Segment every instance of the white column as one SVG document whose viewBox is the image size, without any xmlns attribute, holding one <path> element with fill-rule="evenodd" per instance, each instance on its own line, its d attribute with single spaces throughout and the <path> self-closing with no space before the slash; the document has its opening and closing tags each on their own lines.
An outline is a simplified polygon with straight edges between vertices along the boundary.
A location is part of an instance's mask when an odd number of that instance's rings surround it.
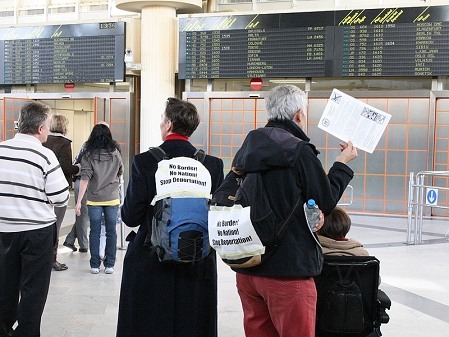
<svg viewBox="0 0 449 337">
<path fill-rule="evenodd" d="M 176 9 L 172 7 L 160 6 L 149 6 L 143 8 L 141 13 L 142 17 L 141 24 L 141 62 L 142 66 L 141 75 L 141 90 L 140 145 L 140 152 L 144 152 L 151 146 L 158 146 L 162 141 L 159 127 L 160 121 L 160 117 L 165 108 L 165 102 L 167 98 L 174 96 L 175 81 L 176 43 L 176 34 L 177 30 L 176 19 Z"/>
</svg>

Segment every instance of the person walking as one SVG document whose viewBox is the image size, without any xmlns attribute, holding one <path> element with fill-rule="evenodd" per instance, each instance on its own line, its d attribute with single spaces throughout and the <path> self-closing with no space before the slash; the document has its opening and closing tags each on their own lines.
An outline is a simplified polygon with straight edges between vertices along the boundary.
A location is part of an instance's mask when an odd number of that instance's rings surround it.
<svg viewBox="0 0 449 337">
<path fill-rule="evenodd" d="M 147 222 L 152 218 L 154 207 L 150 205 L 156 193 L 155 173 L 158 167 L 158 162 L 149 151 L 134 156 L 130 178 L 122 210 L 122 221 L 129 227 L 139 227 L 137 234 L 133 231 L 127 236 L 128 247 L 124 261 L 118 316 L 117 337 L 172 337 L 181 336 L 212 337 L 217 336 L 217 281 L 216 256 L 214 250 L 203 260 L 198 263 L 165 264 L 159 261 L 156 251 L 144 247 L 145 239 L 152 234 Z M 189 142 L 189 138 L 199 125 L 200 117 L 195 106 L 191 103 L 174 98 L 169 98 L 161 117 L 160 128 L 163 142 L 160 146 L 166 154 L 172 157 L 192 157 L 197 149 Z M 213 193 L 223 180 L 223 163 L 221 159 L 206 154 L 203 164 L 211 175 L 211 189 Z"/>
<path fill-rule="evenodd" d="M 80 253 L 87 253 L 89 244 L 88 235 L 88 223 L 89 219 L 87 206 L 86 203 L 86 195 L 85 193 L 81 202 L 81 209 L 79 215 L 75 214 L 75 222 L 72 227 L 71 231 L 68 233 L 63 244 L 66 247 L 70 248 L 74 252 L 78 251 L 78 249 Z M 74 193 L 75 203 L 78 199 L 79 190 L 80 184 L 80 180 L 81 178 L 79 173 L 73 176 L 74 189 Z M 81 160 L 83 156 L 85 151 L 86 143 L 83 143 L 73 163 L 75 165 L 81 166 Z M 109 124 L 104 121 L 98 121 L 97 124 L 101 124 L 106 125 L 109 129 Z M 75 240 L 78 240 L 79 250 L 75 245 Z"/>
<path fill-rule="evenodd" d="M 43 145 L 54 152 L 59 162 L 69 186 L 70 188 L 72 181 L 72 175 L 79 173 L 80 167 L 72 164 L 72 152 L 71 145 L 72 141 L 66 137 L 69 122 L 68 118 L 63 115 L 53 114 L 51 118 L 50 129 L 47 140 Z M 69 269 L 66 265 L 57 261 L 57 255 L 59 243 L 59 235 L 61 226 L 66 212 L 67 206 L 63 206 L 61 207 L 55 207 L 54 211 L 57 217 L 56 225 L 57 231 L 57 238 L 54 249 L 54 256 L 53 269 L 56 271 L 61 271 Z"/>
<path fill-rule="evenodd" d="M 265 99 L 268 123 L 264 127 L 249 132 L 233 161 L 233 169 L 242 172 L 252 172 L 263 171 L 263 180 L 272 209 L 281 219 L 286 219 L 298 200 L 303 204 L 309 199 L 314 199 L 324 214 L 329 214 L 334 208 L 353 176 L 353 172 L 346 164 L 357 156 L 357 151 L 350 142 L 340 144 L 341 152 L 327 175 L 317 157 L 318 152 L 304 132 L 307 120 L 307 101 L 305 93 L 294 85 L 281 85 L 272 89 Z M 323 254 L 315 234 L 310 231 L 305 217 L 303 207 L 297 207 L 287 226 L 283 240 L 263 264 L 249 268 L 233 268 L 236 273 L 236 283 L 244 314 L 244 328 L 246 336 L 253 337 L 270 336 L 289 337 L 315 337 L 315 315 L 317 295 L 313 277 L 322 271 Z M 319 229 L 325 221 L 320 213 L 320 221 L 315 225 L 315 229 Z"/>
<path fill-rule="evenodd" d="M 14 138 L 0 143 L 0 207 L 2 211 L 0 218 L 0 337 L 35 337 L 40 336 L 41 319 L 48 293 L 56 238 L 56 217 L 53 206 L 66 206 L 69 199 L 69 188 L 58 160 L 53 152 L 41 145 L 46 141 L 49 132 L 51 111 L 49 107 L 37 102 L 28 102 L 21 108 L 18 121 L 18 132 Z"/>
<path fill-rule="evenodd" d="M 81 160 L 81 177 L 78 197 L 75 207 L 75 211 L 78 216 L 81 214 L 82 200 L 86 192 L 86 201 L 90 223 L 89 247 L 91 256 L 90 261 L 91 273 L 98 274 L 100 270 L 101 259 L 99 253 L 100 237 L 102 214 L 104 214 L 106 231 L 106 238 L 105 259 L 103 262 L 106 274 L 112 274 L 114 270 L 117 240 L 116 223 L 118 208 L 120 203 L 119 192 L 119 179 L 123 172 L 123 166 L 119 144 L 112 137 L 110 129 L 105 124 L 97 124 L 94 127 L 86 143 L 85 150 Z"/>
</svg>

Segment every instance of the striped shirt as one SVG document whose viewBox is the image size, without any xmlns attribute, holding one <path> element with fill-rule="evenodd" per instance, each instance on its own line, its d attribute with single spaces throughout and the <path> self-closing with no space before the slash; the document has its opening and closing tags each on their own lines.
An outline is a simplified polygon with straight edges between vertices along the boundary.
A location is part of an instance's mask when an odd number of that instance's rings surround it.
<svg viewBox="0 0 449 337">
<path fill-rule="evenodd" d="M 44 147 L 35 136 L 17 133 L 14 138 L 0 143 L 0 232 L 19 232 L 37 229 L 52 225 L 57 220 L 53 210 L 53 206 L 63 206 L 67 205 L 69 198 L 68 184 L 57 159 L 52 151 Z"/>
</svg>

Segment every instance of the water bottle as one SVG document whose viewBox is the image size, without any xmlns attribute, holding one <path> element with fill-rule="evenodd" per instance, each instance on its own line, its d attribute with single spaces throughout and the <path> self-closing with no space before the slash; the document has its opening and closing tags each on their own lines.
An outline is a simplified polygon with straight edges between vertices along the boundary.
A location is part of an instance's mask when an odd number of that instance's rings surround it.
<svg viewBox="0 0 449 337">
<path fill-rule="evenodd" d="M 310 199 L 305 203 L 304 204 L 304 211 L 306 218 L 308 224 L 311 231 L 313 232 L 317 231 L 315 229 L 315 224 L 319 221 L 320 217 L 320 211 L 318 205 L 316 204 L 314 199 Z"/>
</svg>

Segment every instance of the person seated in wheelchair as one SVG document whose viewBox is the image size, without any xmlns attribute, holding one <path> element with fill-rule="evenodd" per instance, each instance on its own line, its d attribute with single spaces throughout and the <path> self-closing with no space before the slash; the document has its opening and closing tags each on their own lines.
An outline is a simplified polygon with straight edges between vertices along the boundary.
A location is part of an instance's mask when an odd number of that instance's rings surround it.
<svg viewBox="0 0 449 337">
<path fill-rule="evenodd" d="M 351 219 L 347 213 L 343 208 L 337 206 L 330 214 L 325 217 L 324 224 L 317 232 L 318 236 L 324 255 L 343 256 L 370 256 L 367 250 L 363 248 L 362 243 L 352 238 L 346 238 L 351 226 Z M 378 289 L 377 297 L 381 304 L 381 315 L 380 319 L 381 323 L 388 323 L 389 319 L 388 313 L 387 315 L 384 309 L 390 309 L 391 302 L 388 296 L 380 289 Z M 380 329 L 376 328 L 373 336 L 381 336 Z M 379 286 L 381 282 L 381 278 L 379 274 Z"/>
<path fill-rule="evenodd" d="M 345 238 L 350 229 L 351 225 L 351 219 L 344 209 L 336 207 L 330 214 L 325 217 L 324 224 L 317 232 L 319 240 L 323 250 L 323 254 L 327 255 L 350 256 L 369 256 L 369 253 L 365 250 L 360 242 L 352 238 Z"/>
</svg>

